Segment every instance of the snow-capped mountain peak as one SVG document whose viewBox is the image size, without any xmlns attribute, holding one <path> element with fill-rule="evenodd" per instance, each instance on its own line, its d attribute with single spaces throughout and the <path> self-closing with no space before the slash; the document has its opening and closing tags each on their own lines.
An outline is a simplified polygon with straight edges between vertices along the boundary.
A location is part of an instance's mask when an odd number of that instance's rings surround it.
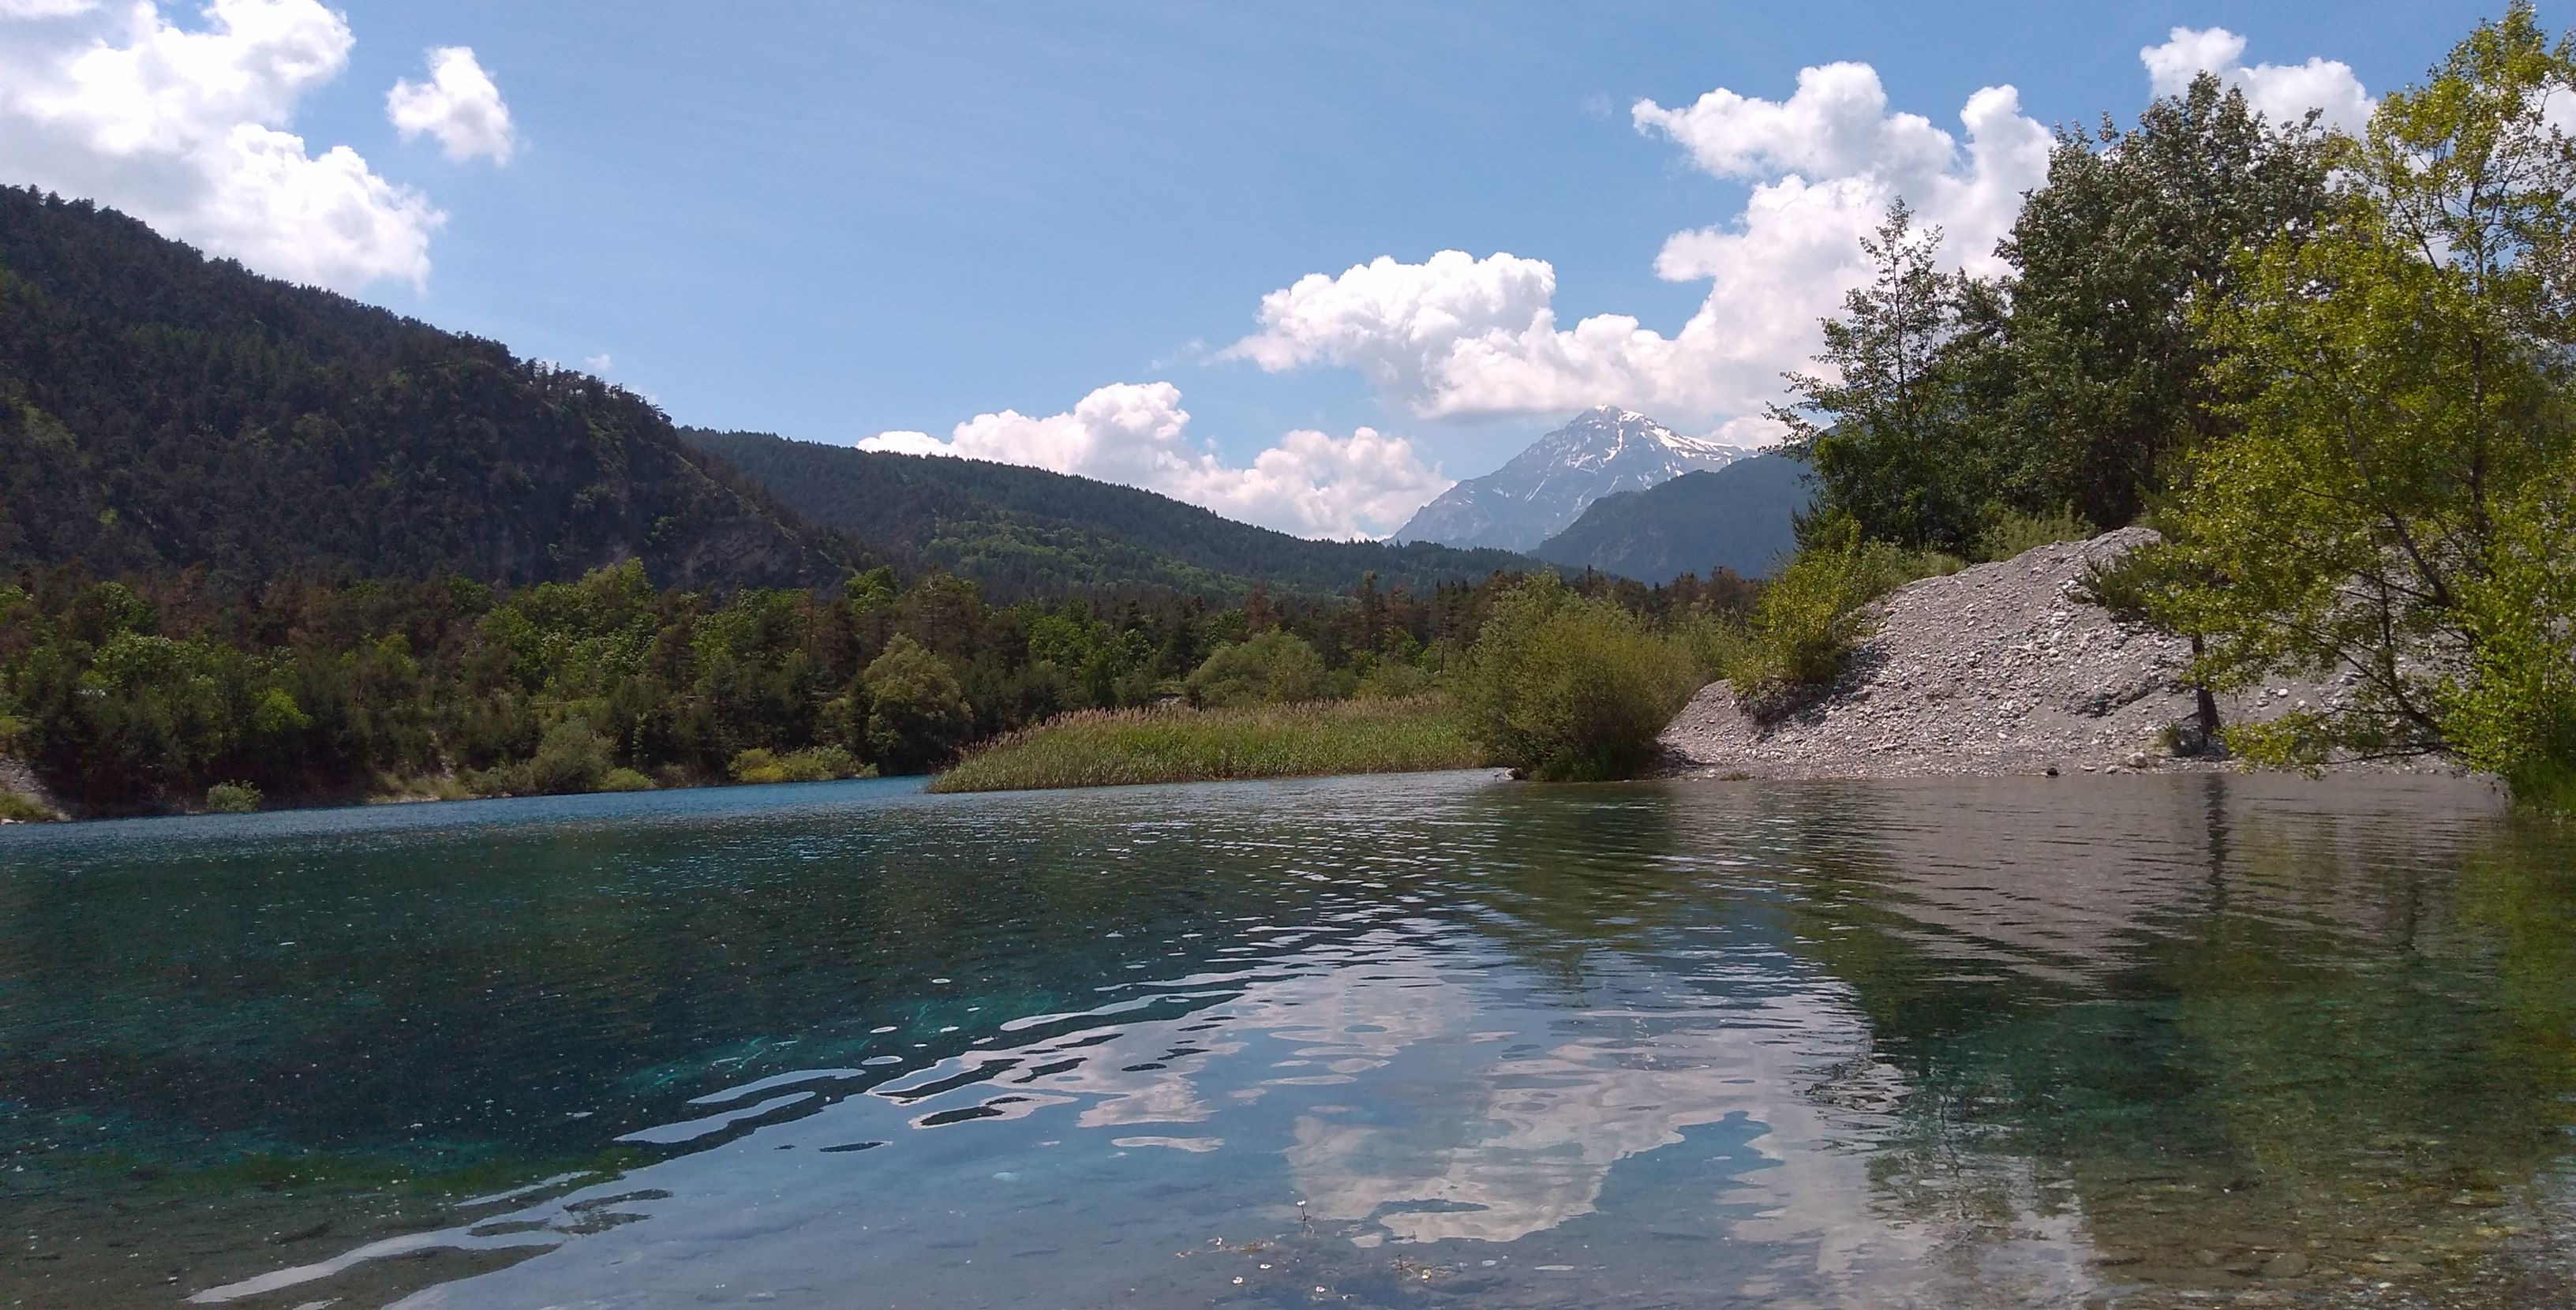
<svg viewBox="0 0 2576 1310">
<path fill-rule="evenodd" d="M 1542 437 L 1494 473 L 1457 484 L 1418 513 L 1395 537 L 1400 540 L 1429 540 L 1455 545 L 1529 550 L 1574 521 L 1594 501 L 1608 495 L 1650 487 L 1693 470 L 1717 468 L 1753 452 L 1700 438 L 1686 437 L 1636 411 L 1606 405 L 1586 411 Z"/>
</svg>

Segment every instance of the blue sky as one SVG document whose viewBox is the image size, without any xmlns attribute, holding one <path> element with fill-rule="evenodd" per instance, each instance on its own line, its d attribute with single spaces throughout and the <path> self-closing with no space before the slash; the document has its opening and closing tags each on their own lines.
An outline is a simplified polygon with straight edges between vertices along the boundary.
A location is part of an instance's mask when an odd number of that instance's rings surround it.
<svg viewBox="0 0 2576 1310">
<path fill-rule="evenodd" d="M 221 128 L 234 117 L 300 137 L 311 160 L 344 145 L 376 182 L 445 218 L 379 267 L 296 265 L 329 243 L 274 244 L 280 221 L 219 213 L 180 193 L 216 164 L 149 175 L 106 132 L 0 147 L 0 178 L 99 195 L 196 241 L 533 354 L 598 368 L 689 422 L 842 442 L 910 430 L 892 443 L 1047 463 L 1151 485 L 1298 531 L 1381 532 L 1446 478 L 1484 473 L 1583 403 L 1631 403 L 1686 430 L 1759 440 L 1746 414 L 1838 270 L 1749 240 L 1748 200 L 1781 195 L 1842 208 L 1782 227 L 1824 233 L 1888 195 L 1949 186 L 1963 261 L 2009 213 L 1983 194 L 2022 174 L 1970 162 L 1962 109 L 1983 87 L 2015 88 L 2008 127 L 2133 114 L 2151 92 L 2141 53 L 2180 29 L 2225 31 L 2176 50 L 2282 100 L 2331 94 L 2338 74 L 2374 95 L 2414 78 L 2496 3 L 1862 4 L 849 4 L 353 3 L 327 13 L 313 0 L 161 5 L 156 21 L 175 32 L 270 34 L 225 57 L 278 85 L 206 110 L 184 57 L 130 85 L 80 84 L 101 116 L 124 94 Z M 84 51 L 157 41 L 128 10 L 79 0 L 0 0 L 0 75 L 38 86 Z M 483 119 L 461 141 L 390 121 L 387 90 L 429 80 L 428 50 L 464 46 L 507 110 L 506 162 Z M 1951 144 L 1901 123 L 1851 146 L 1869 86 Z M 1645 337 L 1573 329 L 1602 313 L 1634 318 Z M 1802 118 L 1801 69 L 1865 63 L 1817 84 Z M 1323 274 L 1266 322 L 1263 297 Z M 1704 115 L 1641 125 L 1636 104 Z M 1338 275 L 1383 256 L 1392 263 L 1365 281 Z"/>
</svg>

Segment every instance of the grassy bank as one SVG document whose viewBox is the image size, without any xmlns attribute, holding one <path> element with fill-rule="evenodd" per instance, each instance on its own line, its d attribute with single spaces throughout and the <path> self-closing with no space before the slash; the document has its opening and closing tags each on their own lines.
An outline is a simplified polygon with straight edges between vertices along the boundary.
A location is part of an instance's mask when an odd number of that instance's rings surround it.
<svg viewBox="0 0 2576 1310">
<path fill-rule="evenodd" d="M 929 789 L 938 792 L 1021 790 L 1215 780 L 1420 771 L 1476 767 L 1488 762 L 1488 753 L 1471 741 L 1449 705 L 1437 696 L 1200 710 L 1178 707 L 1077 713 L 1001 738 L 934 780 Z"/>
</svg>

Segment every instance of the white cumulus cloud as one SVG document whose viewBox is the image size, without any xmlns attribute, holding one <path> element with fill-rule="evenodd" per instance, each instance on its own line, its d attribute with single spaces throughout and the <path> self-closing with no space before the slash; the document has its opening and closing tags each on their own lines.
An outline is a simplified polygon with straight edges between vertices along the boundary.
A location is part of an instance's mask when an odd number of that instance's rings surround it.
<svg viewBox="0 0 2576 1310">
<path fill-rule="evenodd" d="M 2223 28 L 2197 29 L 2175 27 L 2164 44 L 2140 49 L 2156 96 L 2179 95 L 2201 71 L 2243 91 L 2249 105 L 2275 122 L 2295 122 L 2317 109 L 2327 125 L 2358 133 L 2366 124 L 2376 104 L 2348 64 L 2313 57 L 2297 65 L 2243 65 L 2246 39 Z"/>
<path fill-rule="evenodd" d="M 386 97 L 388 118 L 406 141 L 427 134 L 436 137 L 449 160 L 461 162 L 480 157 L 506 165 L 515 147 L 516 135 L 511 116 L 496 85 L 469 47 L 444 47 L 428 51 L 430 79 L 426 84 L 400 79 Z"/>
<path fill-rule="evenodd" d="M 296 103 L 343 72 L 354 39 L 343 17 L 314 0 L 210 0 L 194 29 L 177 26 L 149 1 L 112 6 L 68 0 L 0 0 L 0 179 L 95 199 L 140 217 L 165 233 L 292 280 L 351 290 L 380 279 L 426 280 L 429 238 L 445 219 L 423 195 L 382 178 L 345 145 L 314 153 L 288 128 Z"/>
<path fill-rule="evenodd" d="M 1416 264 L 1385 256 L 1336 274 L 1312 273 L 1262 298 L 1255 331 L 1223 352 L 1273 372 L 1320 364 L 1356 369 L 1387 402 L 1421 418 L 1548 417 L 1599 404 L 1622 404 L 1685 425 L 1711 425 L 1720 439 L 1753 445 L 1775 434 L 1762 409 L 1781 395 L 1781 373 L 1806 367 L 1822 341 L 1817 323 L 1868 275 L 1858 243 L 1899 196 L 1945 234 L 1944 253 L 1951 265 L 1986 274 L 2001 271 L 1993 250 L 2017 217 L 2027 191 L 2044 183 L 2053 139 L 2008 86 L 1982 88 L 1964 101 L 1955 130 L 1893 107 L 1870 65 L 1838 62 L 1801 71 L 1791 96 L 1778 102 L 1721 88 L 1674 107 L 1642 99 L 1630 109 L 1636 131 L 1671 142 L 1702 172 L 1748 186 L 1743 208 L 1723 221 L 1669 236 L 1653 264 L 1663 279 L 1709 285 L 1701 307 L 1670 336 L 1624 314 L 1600 314 L 1564 326 L 1555 312 L 1556 270 L 1543 258 L 1446 250 Z M 2155 94 L 2177 92 L 2203 67 L 2246 89 L 2250 100 L 2274 118 L 2295 117 L 2316 105 L 2335 123 L 2357 123 L 2372 103 L 2346 65 L 2318 60 L 2295 66 L 2243 65 L 2244 40 L 2224 31 L 2176 31 L 2170 43 L 2141 52 Z"/>
<path fill-rule="evenodd" d="M 1235 518 L 1303 536 L 1344 539 L 1383 536 L 1452 484 L 1421 460 L 1408 441 L 1361 426 L 1346 438 L 1309 430 L 1292 431 L 1246 466 L 1231 465 L 1190 436 L 1179 390 L 1167 382 L 1115 384 L 1096 389 L 1067 412 L 1038 418 L 1009 410 L 977 416 L 957 425 L 945 440 L 918 432 L 886 432 L 860 441 L 860 449 L 969 458 L 1033 466 L 1153 490 Z"/>
<path fill-rule="evenodd" d="M 1946 231 L 1953 258 L 1984 267 L 2028 190 L 2044 179 L 2050 144 L 2048 130 L 2022 114 L 2012 88 L 1988 88 L 1969 99 L 1960 117 L 1964 139 L 1916 115 L 1891 112 L 1877 73 L 1863 64 L 1835 64 L 1803 71 L 1794 95 L 1778 103 L 1721 89 L 1681 107 L 1640 100 L 1630 114 L 1637 130 L 1675 142 L 1705 172 L 1751 184 L 1745 208 L 1730 221 L 1673 235 L 1656 258 L 1656 272 L 1670 281 L 1708 281 L 1709 296 L 1678 332 L 1668 336 L 1627 315 L 1605 313 L 1562 327 L 1554 311 L 1554 267 L 1541 259 L 1444 251 L 1419 264 L 1382 258 L 1335 275 L 1312 274 L 1262 299 L 1258 330 L 1227 352 L 1273 371 L 1323 362 L 1358 369 L 1390 403 L 1422 417 L 1545 416 L 1613 402 L 1683 423 L 1715 423 L 1722 439 L 1756 443 L 1771 434 L 1759 411 L 1779 391 L 1779 373 L 1802 365 L 1818 344 L 1817 323 L 1864 274 L 1858 241 L 1899 195 Z"/>
</svg>

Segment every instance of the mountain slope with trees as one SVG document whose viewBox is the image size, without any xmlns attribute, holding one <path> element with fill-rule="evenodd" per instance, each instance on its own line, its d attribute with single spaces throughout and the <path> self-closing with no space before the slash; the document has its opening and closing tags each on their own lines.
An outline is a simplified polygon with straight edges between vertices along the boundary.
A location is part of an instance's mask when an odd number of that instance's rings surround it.
<svg viewBox="0 0 2576 1310">
<path fill-rule="evenodd" d="M 266 278 L 159 236 L 137 220 L 93 205 L 0 186 L 0 566 L 78 562 L 101 573 L 165 573 L 201 567 L 216 586 L 249 587 L 287 573 L 416 578 L 448 573 L 504 584 L 568 579 L 631 558 L 661 585 L 815 585 L 833 581 L 861 558 L 855 545 L 804 525 L 749 481 L 682 445 L 665 417 L 644 399 L 592 377 L 517 358 L 499 344 L 447 332 L 327 292 Z"/>
<path fill-rule="evenodd" d="M 1644 490 L 1615 494 L 1594 502 L 1575 523 L 1531 552 L 1541 560 L 1570 568 L 1591 568 L 1642 581 L 1659 582 L 1720 567 L 1747 578 L 1763 576 L 1796 550 L 1794 519 L 1811 497 L 1803 464 L 1787 456 L 1764 453 L 1716 469 L 1692 472 Z"/>
<path fill-rule="evenodd" d="M 811 521 L 849 532 L 904 561 L 937 566 L 974 580 L 998 598 L 1155 588 L 1230 599 L 1247 595 L 1257 582 L 1283 593 L 1340 596 L 1374 573 L 1380 586 L 1426 591 L 1440 584 L 1529 569 L 1530 558 L 1502 550 L 1464 550 L 1432 544 L 1314 541 L 1229 520 L 1210 511 L 1148 491 L 1024 466 L 861 450 L 762 434 L 691 429 L 681 433 L 695 448 L 733 465 Z"/>
</svg>

